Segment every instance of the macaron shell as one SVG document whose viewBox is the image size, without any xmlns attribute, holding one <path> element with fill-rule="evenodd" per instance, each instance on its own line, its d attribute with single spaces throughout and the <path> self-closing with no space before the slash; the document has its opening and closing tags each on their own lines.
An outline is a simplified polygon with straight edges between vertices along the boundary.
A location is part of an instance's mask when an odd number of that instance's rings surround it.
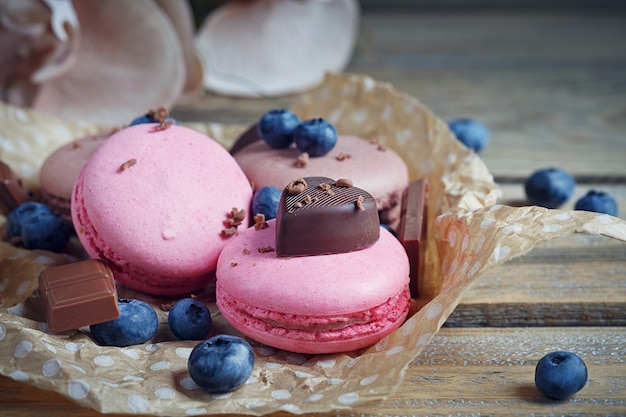
<svg viewBox="0 0 626 417">
<path fill-rule="evenodd" d="M 219 287 L 238 299 L 247 301 L 250 305 L 285 314 L 314 315 L 340 315 L 368 309 L 381 304 L 402 291 L 409 281 L 409 263 L 403 247 L 397 239 L 385 229 L 381 228 L 379 241 L 370 247 L 346 253 L 288 258 L 278 257 L 275 252 L 263 250 L 275 247 L 275 220 L 269 220 L 267 229 L 257 230 L 250 228 L 241 232 L 225 246 L 219 258 L 216 274 Z"/>
<path fill-rule="evenodd" d="M 79 237 L 91 256 L 107 256 L 111 261 L 131 266 L 139 272 L 168 278 L 201 276 L 215 270 L 218 254 L 229 239 L 220 233 L 225 227 L 223 223 L 233 208 L 248 209 L 252 194 L 248 179 L 228 152 L 219 144 L 206 136 L 185 127 L 174 126 L 161 130 L 155 129 L 156 124 L 144 124 L 127 128 L 116 133 L 100 146 L 83 170 L 74 188 L 72 214 Z"/>
<path fill-rule="evenodd" d="M 71 196 L 74 184 L 81 171 L 96 150 L 115 130 L 106 130 L 96 134 L 77 139 L 60 147 L 47 157 L 40 170 L 39 176 L 42 200 L 55 214 L 60 215 L 68 220 L 71 220 L 70 206 Z"/>
<path fill-rule="evenodd" d="M 402 191 L 408 186 L 409 178 L 407 166 L 398 154 L 371 141 L 350 135 L 340 135 L 334 148 L 325 156 L 310 158 L 307 167 L 296 166 L 295 162 L 301 152 L 294 145 L 283 149 L 272 149 L 262 140 L 256 141 L 240 149 L 234 156 L 248 177 L 257 187 L 272 186 L 282 189 L 291 181 L 297 178 L 312 176 L 325 176 L 335 179 L 346 178 L 352 180 L 354 185 L 367 191 L 376 199 L 378 210 L 385 210 L 398 206 L 401 201 Z M 396 220 L 398 213 L 394 213 L 392 221 Z"/>
</svg>

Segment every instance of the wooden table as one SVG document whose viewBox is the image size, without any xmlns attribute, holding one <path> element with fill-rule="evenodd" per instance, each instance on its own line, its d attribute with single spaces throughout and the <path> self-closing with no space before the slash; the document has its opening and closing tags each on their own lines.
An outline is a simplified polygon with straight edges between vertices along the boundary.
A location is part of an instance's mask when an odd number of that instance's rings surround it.
<svg viewBox="0 0 626 417">
<path fill-rule="evenodd" d="M 593 188 L 607 190 L 619 201 L 621 218 L 626 216 L 626 12 L 560 10 L 557 14 L 519 11 L 478 13 L 426 12 L 366 13 L 363 17 L 360 41 L 348 71 L 368 74 L 420 99 L 444 120 L 464 116 L 484 121 L 492 130 L 492 142 L 481 156 L 503 189 L 503 204 L 517 204 L 524 199 L 522 183 L 533 170 L 554 165 L 567 170 L 579 180 L 576 195 L 566 208 L 571 208 L 574 200 Z M 543 244 L 522 257 L 492 269 L 479 277 L 441 331 L 409 367 L 404 382 L 397 392 L 375 409 L 355 409 L 350 415 L 626 415 L 626 244 L 597 236 L 577 235 Z M 546 399 L 533 387 L 534 368 L 541 355 L 560 348 L 581 354 L 590 369 L 587 387 L 563 403 Z M 96 412 L 78 406 L 63 397 L 2 377 L 0 381 L 0 416 L 97 416 Z M 231 99 L 209 95 L 175 110 L 175 116 L 182 120 L 250 123 L 276 104 L 268 101 Z"/>
</svg>

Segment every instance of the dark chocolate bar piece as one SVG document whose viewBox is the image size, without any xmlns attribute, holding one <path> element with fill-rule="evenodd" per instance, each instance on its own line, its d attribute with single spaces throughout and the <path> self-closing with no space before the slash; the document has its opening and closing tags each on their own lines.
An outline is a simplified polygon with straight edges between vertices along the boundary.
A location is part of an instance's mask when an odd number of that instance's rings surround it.
<svg viewBox="0 0 626 417">
<path fill-rule="evenodd" d="M 101 260 L 86 260 L 59 266 L 52 266 L 45 269 L 41 272 L 39 280 L 39 294 L 44 310 L 50 331 L 56 333 L 117 319 L 120 314 L 117 302 L 117 295 L 112 270 Z"/>
<path fill-rule="evenodd" d="M 421 291 L 423 281 L 425 241 L 427 226 L 426 222 L 427 218 L 426 212 L 427 186 L 427 181 L 424 179 L 411 182 L 403 194 L 401 210 L 401 218 L 398 230 L 398 237 L 404 246 L 408 256 L 410 264 L 410 289 L 412 298 L 418 298 Z"/>
<path fill-rule="evenodd" d="M 21 179 L 17 177 L 10 167 L 1 161 L 0 162 L 0 211 L 2 214 L 7 215 L 21 204 L 28 200 L 28 194 L 24 187 Z"/>
<path fill-rule="evenodd" d="M 354 186 L 350 180 L 340 179 L 336 181 L 326 177 L 307 177 L 292 181 L 282 192 L 276 221 L 276 252 L 278 256 L 288 257 L 293 256 L 305 256 L 348 252 L 368 247 L 376 242 L 380 235 L 380 224 L 375 200 L 368 192 Z"/>
</svg>

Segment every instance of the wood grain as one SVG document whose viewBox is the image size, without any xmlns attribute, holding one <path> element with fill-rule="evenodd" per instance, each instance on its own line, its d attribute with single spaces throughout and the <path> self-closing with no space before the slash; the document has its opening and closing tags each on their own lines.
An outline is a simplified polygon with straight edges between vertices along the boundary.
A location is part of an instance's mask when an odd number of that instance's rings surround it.
<svg viewBox="0 0 626 417">
<path fill-rule="evenodd" d="M 626 49 L 622 46 L 626 35 L 626 13 L 589 11 L 585 13 L 561 10 L 554 13 L 523 12 L 441 13 L 372 13 L 363 15 L 360 40 L 347 72 L 366 73 L 379 80 L 390 82 L 398 89 L 419 99 L 444 120 L 460 117 L 470 117 L 484 122 L 492 131 L 492 141 L 481 155 L 495 177 L 524 178 L 534 169 L 557 165 L 577 176 L 626 178 L 626 135 Z M 236 100 L 208 94 L 197 102 L 177 108 L 175 114 L 185 119 L 251 123 L 266 109 L 289 103 L 291 98 L 244 100 Z"/>
<path fill-rule="evenodd" d="M 477 414 L 500 415 L 626 415 L 626 327 L 593 327 L 573 328 L 543 327 L 545 328 L 473 329 L 442 329 L 425 349 L 409 366 L 404 383 L 397 392 L 375 408 L 355 409 L 348 413 L 340 412 L 336 416 L 351 416 L 470 415 Z M 56 393 L 37 390 L 31 386 L 0 377 L 0 415 L 16 417 L 93 417 L 101 414 L 78 406 Z M 570 399 L 562 402 L 550 400 L 542 396 L 534 386 L 534 368 L 541 357 L 550 351 L 563 349 L 575 352 L 585 360 L 589 371 L 589 380 L 584 389 Z M 274 417 L 290 415 L 285 413 L 274 413 Z"/>
</svg>

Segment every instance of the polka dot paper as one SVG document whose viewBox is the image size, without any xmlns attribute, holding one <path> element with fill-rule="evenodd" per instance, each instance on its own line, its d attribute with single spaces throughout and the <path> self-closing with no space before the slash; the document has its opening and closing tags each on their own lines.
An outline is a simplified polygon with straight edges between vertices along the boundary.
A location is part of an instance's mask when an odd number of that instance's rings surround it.
<svg viewBox="0 0 626 417">
<path fill-rule="evenodd" d="M 187 360 L 197 341 L 174 341 L 166 325 L 167 313 L 160 309 L 157 300 L 141 294 L 120 294 L 140 297 L 156 306 L 161 325 L 154 339 L 142 345 L 119 348 L 97 346 L 86 328 L 58 335 L 50 334 L 40 312 L 35 290 L 39 272 L 47 266 L 71 262 L 76 257 L 15 248 L 0 241 L 0 374 L 45 390 L 52 390 L 84 406 L 105 413 L 187 416 L 230 413 L 262 415 L 278 411 L 296 413 L 348 410 L 366 412 L 370 403 L 383 400 L 402 382 L 404 370 L 428 343 L 454 309 L 471 283 L 485 270 L 527 252 L 539 243 L 576 232 L 599 234 L 626 241 L 626 221 L 614 217 L 585 212 L 572 212 L 530 207 L 518 208 L 496 205 L 499 190 L 481 159 L 454 139 L 445 124 L 418 101 L 368 77 L 345 75 L 328 75 L 320 86 L 298 98 L 292 108 L 301 118 L 324 117 L 334 123 L 339 131 L 377 140 L 405 157 L 412 179 L 427 178 L 429 184 L 425 300 L 417 300 L 407 320 L 399 329 L 363 351 L 328 355 L 306 355 L 283 351 L 252 342 L 256 359 L 254 371 L 242 388 L 232 393 L 213 395 L 203 391 L 190 378 L 186 368 Z M 36 184 L 36 173 L 45 153 L 77 136 L 89 133 L 87 128 L 80 128 L 50 117 L 0 104 L 0 157 Z M 213 136 L 228 147 L 245 128 L 195 123 L 188 126 Z M 209 305 L 217 331 L 236 334 L 209 299 Z"/>
</svg>

